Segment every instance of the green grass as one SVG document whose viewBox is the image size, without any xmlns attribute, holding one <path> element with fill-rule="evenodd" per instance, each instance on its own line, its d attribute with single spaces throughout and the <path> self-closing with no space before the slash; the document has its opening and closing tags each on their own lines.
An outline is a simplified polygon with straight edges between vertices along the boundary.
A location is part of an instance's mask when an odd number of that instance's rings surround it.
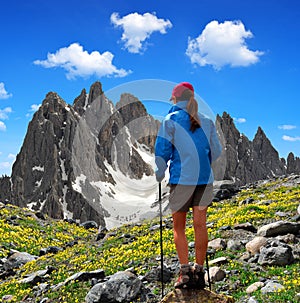
<svg viewBox="0 0 300 303">
<path fill-rule="evenodd" d="M 51 265 L 57 269 L 50 274 L 46 282 L 50 285 L 55 285 L 64 281 L 73 274 L 82 271 L 91 271 L 99 269 L 104 269 L 106 276 L 133 266 L 137 273 L 143 275 L 154 265 L 159 265 L 157 259 L 160 254 L 159 242 L 160 238 L 159 230 L 149 232 L 151 226 L 160 223 L 156 220 L 144 222 L 138 225 L 126 225 L 110 231 L 111 236 L 101 243 L 95 241 L 97 231 L 95 229 L 87 230 L 82 227 L 64 222 L 50 219 L 45 221 L 37 220 L 29 210 L 9 205 L 0 207 L 0 258 L 6 257 L 10 249 L 15 249 L 37 255 L 41 249 L 52 245 L 66 248 L 56 254 L 48 254 L 28 263 L 18 270 L 16 275 L 0 282 L 0 299 L 5 295 L 13 295 L 11 302 L 20 302 L 23 298 L 35 296 L 33 286 L 18 283 L 24 276 Z M 300 186 L 289 188 L 280 186 L 280 181 L 276 181 L 251 190 L 244 190 L 231 199 L 216 203 L 208 210 L 208 222 L 214 224 L 209 229 L 210 240 L 224 235 L 219 229 L 223 226 L 233 226 L 238 223 L 251 222 L 257 225 L 271 220 L 275 221 L 281 219 L 274 214 L 279 211 L 290 212 L 295 215 L 300 199 Z M 293 302 L 296 293 L 300 292 L 299 260 L 295 263 L 286 267 L 264 267 L 264 272 L 251 272 L 237 257 L 241 256 L 245 251 L 231 252 L 226 250 L 217 252 L 214 257 L 225 256 L 230 261 L 221 268 L 236 273 L 228 276 L 226 281 L 217 283 L 213 286 L 218 292 L 224 284 L 239 285 L 229 290 L 231 295 L 236 299 L 245 296 L 247 287 L 261 278 L 271 279 L 275 278 L 285 287 L 284 291 L 263 295 L 258 291 L 254 294 L 258 302 Z M 36 303 L 43 297 L 48 297 L 51 302 L 83 302 L 88 291 L 91 287 L 88 282 L 74 281 L 54 291 L 50 290 L 37 300 Z M 164 253 L 166 259 L 176 256 L 176 252 L 171 229 L 163 229 Z M 193 230 L 189 215 L 187 233 L 189 241 L 193 241 Z M 135 239 L 131 242 L 125 244 L 124 234 L 129 234 Z M 13 214 L 19 217 L 14 220 L 19 226 L 12 225 L 8 222 Z M 241 202 L 250 197 L 255 200 L 249 204 L 245 205 Z M 67 243 L 75 240 L 79 243 L 71 247 L 66 247 Z M 173 282 L 166 285 L 166 291 L 172 287 Z M 160 283 L 155 290 L 159 293 Z"/>
</svg>

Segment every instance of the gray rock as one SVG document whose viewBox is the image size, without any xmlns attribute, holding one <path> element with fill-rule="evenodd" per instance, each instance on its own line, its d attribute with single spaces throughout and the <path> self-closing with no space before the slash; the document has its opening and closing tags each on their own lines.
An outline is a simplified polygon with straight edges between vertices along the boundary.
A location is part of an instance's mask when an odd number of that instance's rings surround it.
<svg viewBox="0 0 300 303">
<path fill-rule="evenodd" d="M 239 190 L 236 184 L 231 180 L 223 180 L 221 181 L 215 181 L 214 184 L 214 188 L 213 192 L 214 196 L 214 201 L 219 201 L 224 199 L 228 199 L 230 198 L 238 192 Z"/>
<path fill-rule="evenodd" d="M 39 253 L 39 256 L 41 256 L 51 253 L 55 254 L 58 253 L 58 252 L 63 250 L 62 248 L 55 246 L 50 246 L 46 248 L 42 248 Z"/>
<path fill-rule="evenodd" d="M 257 229 L 249 222 L 245 223 L 243 223 L 234 225 L 234 229 L 240 229 L 248 231 L 255 233 L 257 232 Z"/>
<path fill-rule="evenodd" d="M 277 240 L 274 240 L 262 247 L 261 246 L 258 262 L 261 265 L 273 265 L 284 266 L 290 264 L 294 261 L 294 257 L 293 255 L 292 248 L 288 245 Z"/>
<path fill-rule="evenodd" d="M 258 302 L 254 297 L 250 297 L 247 303 L 258 303 Z"/>
<path fill-rule="evenodd" d="M 209 261 L 209 265 L 219 265 L 224 264 L 228 262 L 228 259 L 225 257 L 220 257 Z"/>
<path fill-rule="evenodd" d="M 89 272 L 82 272 L 76 273 L 65 280 L 65 284 L 69 283 L 71 281 L 86 281 L 91 280 L 95 278 L 96 279 L 104 279 L 105 277 L 105 275 L 104 270 L 100 269 L 101 270 L 97 270 Z"/>
<path fill-rule="evenodd" d="M 232 251 L 236 251 L 241 250 L 244 248 L 244 245 L 241 240 L 239 240 L 229 239 L 227 243 L 227 249 Z"/>
<path fill-rule="evenodd" d="M 32 286 L 45 281 L 45 276 L 49 274 L 56 269 L 52 267 L 48 267 L 48 268 L 44 270 L 40 270 L 33 273 L 29 275 L 23 279 L 18 282 L 21 283 L 25 284 L 27 283 L 32 285 Z"/>
<path fill-rule="evenodd" d="M 155 267 L 157 268 L 153 268 L 145 274 L 144 279 L 149 282 L 157 281 L 161 281 L 161 267 Z M 164 265 L 163 274 L 163 282 L 165 283 L 170 282 L 172 275 L 171 271 L 167 268 Z"/>
<path fill-rule="evenodd" d="M 297 239 L 296 235 L 292 234 L 288 234 L 284 235 L 278 236 L 275 238 L 282 242 L 289 243 L 297 243 Z"/>
<path fill-rule="evenodd" d="M 11 302 L 13 300 L 14 296 L 12 295 L 7 294 L 9 295 L 4 295 L 2 298 L 2 302 Z"/>
<path fill-rule="evenodd" d="M 120 272 L 113 275 L 107 282 L 99 283 L 92 287 L 88 293 L 85 299 L 86 303 L 105 303 L 128 302 L 134 300 L 137 296 L 142 286 L 142 282 L 132 273 L 128 271 Z"/>
<path fill-rule="evenodd" d="M 253 140 L 253 148 L 257 155 L 257 161 L 264 166 L 264 170 L 262 173 L 262 180 L 275 176 L 280 176 L 285 174 L 285 168 L 284 164 L 280 158 L 278 153 L 272 145 L 270 141 L 266 136 L 261 127 L 259 127 L 255 136 Z"/>
<path fill-rule="evenodd" d="M 269 237 L 275 237 L 279 235 L 283 235 L 291 233 L 292 234 L 298 234 L 300 230 L 300 223 L 297 223 L 285 221 L 279 221 L 265 225 L 258 229 L 257 234 L 258 236 Z"/>
<path fill-rule="evenodd" d="M 242 185 L 256 181 L 270 178 L 275 175 L 279 176 L 285 174 L 286 171 L 284 163 L 279 157 L 279 155 L 272 145 L 270 141 L 266 136 L 260 126 L 252 142 L 244 135 L 239 132 L 235 126 L 232 118 L 228 113 L 224 112 L 222 116 L 217 115 L 217 119 L 216 126 L 219 132 L 223 133 L 226 142 L 225 144 L 227 168 L 223 179 L 230 180 L 235 180 L 237 185 Z M 216 174 L 217 179 L 220 180 L 218 175 Z"/>
<path fill-rule="evenodd" d="M 282 212 L 283 211 L 279 211 L 275 213 L 276 216 L 281 217 L 281 218 L 290 216 L 290 213 Z"/>
<path fill-rule="evenodd" d="M 11 185 L 11 181 L 10 177 L 6 176 L 2 176 L 0 179 L 0 201 L 4 202 L 8 201 L 12 201 L 12 194 Z"/>
<path fill-rule="evenodd" d="M 12 254 L 3 265 L 5 270 L 9 270 L 21 267 L 22 266 L 28 262 L 32 261 L 37 259 L 38 257 L 25 252 L 16 252 Z"/>
<path fill-rule="evenodd" d="M 261 288 L 265 285 L 264 284 L 263 282 L 256 282 L 252 284 L 248 287 L 247 286 L 246 293 L 249 294 L 250 294 L 254 292 L 260 288 Z"/>
<path fill-rule="evenodd" d="M 210 241 L 209 240 L 208 247 L 212 248 L 216 250 L 222 250 L 226 248 L 226 241 L 224 239 L 218 238 Z"/>
<path fill-rule="evenodd" d="M 209 274 L 211 282 L 213 282 L 222 281 L 226 276 L 226 275 L 225 271 L 221 269 L 221 268 L 217 266 L 214 266 L 209 268 Z M 206 271 L 205 276 L 205 280 L 208 281 L 208 274 Z"/>
<path fill-rule="evenodd" d="M 246 250 L 250 252 L 253 256 L 254 255 L 260 252 L 260 248 L 266 244 L 267 242 L 267 238 L 263 237 L 255 237 L 255 238 L 248 242 L 245 247 L 246 247 Z"/>
<path fill-rule="evenodd" d="M 261 287 L 261 292 L 264 294 L 272 292 L 275 292 L 279 290 L 280 289 L 284 289 L 284 286 L 278 283 L 273 281 L 269 281 L 262 289 Z"/>
<path fill-rule="evenodd" d="M 295 157 L 293 153 L 292 152 L 288 154 L 287 161 L 287 174 L 295 173 L 298 174 L 300 173 L 300 157 Z"/>
<path fill-rule="evenodd" d="M 90 229 L 94 228 L 98 229 L 98 224 L 94 221 L 86 221 L 80 224 L 80 226 L 84 227 L 86 229 Z"/>
</svg>

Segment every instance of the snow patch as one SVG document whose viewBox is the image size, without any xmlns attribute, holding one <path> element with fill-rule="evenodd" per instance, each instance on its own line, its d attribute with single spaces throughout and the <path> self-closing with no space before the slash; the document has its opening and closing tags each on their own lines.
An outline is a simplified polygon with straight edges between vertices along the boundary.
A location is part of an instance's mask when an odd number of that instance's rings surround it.
<svg viewBox="0 0 300 303">
<path fill-rule="evenodd" d="M 34 166 L 32 169 L 32 171 L 39 171 L 44 172 L 44 167 L 40 166 Z"/>
<path fill-rule="evenodd" d="M 86 180 L 86 176 L 82 174 L 81 175 L 77 177 L 74 183 L 72 183 L 72 186 L 74 190 L 80 193 L 82 193 L 82 187 L 84 184 Z"/>
<path fill-rule="evenodd" d="M 27 208 L 32 211 L 34 210 L 34 208 L 37 204 L 37 202 L 32 202 L 28 204 L 27 203 Z"/>
<path fill-rule="evenodd" d="M 35 182 L 35 187 L 38 188 L 41 186 L 42 180 L 43 179 L 40 180 Z"/>
<path fill-rule="evenodd" d="M 65 160 L 62 160 L 60 157 L 60 165 L 62 177 L 62 181 L 67 181 L 68 179 L 68 177 L 65 170 Z"/>
<path fill-rule="evenodd" d="M 88 105 L 88 102 L 89 94 L 86 94 L 85 104 L 84 105 L 83 109 L 86 110 Z"/>
<path fill-rule="evenodd" d="M 137 150 L 140 155 L 145 163 L 146 163 L 152 166 L 150 167 L 155 167 L 155 159 L 154 154 L 150 151 L 149 147 L 144 144 L 137 143 Z"/>
<path fill-rule="evenodd" d="M 136 222 L 148 217 L 151 216 L 152 218 L 159 215 L 159 205 L 153 206 L 153 205 L 158 199 L 158 185 L 155 176 L 145 176 L 140 180 L 129 178 L 119 171 L 114 170 L 107 162 L 105 165 L 116 182 L 116 184 L 111 190 L 111 184 L 103 182 L 93 182 L 93 185 L 98 187 L 103 195 L 101 198 L 101 203 L 103 207 L 111 216 L 105 218 L 106 225 L 108 229 L 130 222 Z"/>
<path fill-rule="evenodd" d="M 67 209 L 66 197 L 67 189 L 68 189 L 66 185 L 65 185 L 63 189 L 63 197 L 61 202 L 62 204 L 64 216 L 65 219 L 73 219 L 73 213 L 68 210 Z"/>
</svg>

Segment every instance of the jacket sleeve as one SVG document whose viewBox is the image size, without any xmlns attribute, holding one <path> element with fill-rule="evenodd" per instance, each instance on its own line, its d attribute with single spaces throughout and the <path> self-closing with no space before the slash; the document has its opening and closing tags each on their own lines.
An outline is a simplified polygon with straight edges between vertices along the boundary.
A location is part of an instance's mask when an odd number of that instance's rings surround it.
<svg viewBox="0 0 300 303">
<path fill-rule="evenodd" d="M 211 161 L 213 162 L 219 158 L 222 152 L 222 146 L 218 137 L 218 135 L 214 124 L 211 120 L 211 129 L 210 138 L 211 156 Z"/>
<path fill-rule="evenodd" d="M 170 159 L 172 154 L 173 146 L 172 142 L 173 140 L 174 128 L 174 124 L 172 120 L 167 118 L 163 120 L 156 139 L 155 146 L 155 158 L 156 168 L 155 173 L 158 180 L 162 180 L 164 176 L 165 172 L 167 168 L 167 163 Z"/>
</svg>

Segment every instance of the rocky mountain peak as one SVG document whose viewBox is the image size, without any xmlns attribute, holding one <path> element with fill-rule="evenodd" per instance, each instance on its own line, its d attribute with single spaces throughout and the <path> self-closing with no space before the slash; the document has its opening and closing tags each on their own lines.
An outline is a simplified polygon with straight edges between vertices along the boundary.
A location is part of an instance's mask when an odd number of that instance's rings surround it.
<svg viewBox="0 0 300 303">
<path fill-rule="evenodd" d="M 102 89 L 102 84 L 98 81 L 91 85 L 88 95 L 85 88 L 83 89 L 78 97 L 74 100 L 73 104 L 73 108 L 82 116 L 85 112 L 88 106 L 89 106 L 104 93 Z"/>
<path fill-rule="evenodd" d="M 121 215 L 115 206 L 126 193 L 127 188 L 122 182 L 129 180 L 132 184 L 135 199 L 139 181 L 153 175 L 153 170 L 150 164 L 153 158 L 154 146 L 159 124 L 147 111 L 142 102 L 135 96 L 129 93 L 122 93 L 116 105 L 105 96 L 100 82 L 96 82 L 90 87 L 89 94 L 84 88 L 72 105 L 68 105 L 56 92 L 49 92 L 30 122 L 22 147 L 13 166 L 11 177 L 0 178 L 0 200 L 8 199 L 18 205 L 41 211 L 56 219 L 66 217 L 81 221 L 92 220 L 105 227 L 107 221 L 120 222 Z M 222 116 L 218 115 L 216 123 L 218 132 L 224 136 L 224 149 L 219 172 L 214 174 L 219 179 L 233 180 L 239 185 L 289 173 L 300 173 L 300 160 L 291 153 L 288 157 L 286 166 L 260 126 L 252 142 L 238 131 L 231 116 L 225 111 Z M 126 203 L 126 217 L 130 209 L 131 218 L 144 211 L 143 206 Z M 140 197 L 144 197 L 146 193 L 141 193 Z"/>
<path fill-rule="evenodd" d="M 119 101 L 116 105 L 117 110 L 121 115 L 125 125 L 130 128 L 132 136 L 141 144 L 143 144 L 148 147 L 151 152 L 154 152 L 154 148 L 157 131 L 159 127 L 159 122 L 149 115 L 143 103 L 137 98 L 131 94 L 127 93 L 122 93 Z"/>
<path fill-rule="evenodd" d="M 244 184 L 253 182 L 257 180 L 267 179 L 276 175 L 283 175 L 285 172 L 284 164 L 279 157 L 279 155 L 260 126 L 252 142 L 245 135 L 240 133 L 235 126 L 232 118 L 228 113 L 224 112 L 222 116 L 217 116 L 217 127 L 223 134 L 225 138 L 226 162 L 227 167 L 226 167 L 224 179 L 231 179 L 235 180 L 237 184 Z"/>
<path fill-rule="evenodd" d="M 295 173 L 295 172 L 300 173 L 300 157 L 295 157 L 293 153 L 291 151 L 288 155 L 287 160 L 287 172 L 288 174 Z"/>
<path fill-rule="evenodd" d="M 30 122 L 23 144 L 14 164 L 11 178 L 3 178 L 0 183 L 1 190 L 6 194 L 1 194 L 1 199 L 10 199 L 20 206 L 25 206 L 34 210 L 38 210 L 54 218 L 66 217 L 81 221 L 92 220 L 105 227 L 105 217 L 113 214 L 104 208 L 103 196 L 112 203 L 119 203 L 113 198 L 115 193 L 112 187 L 118 183 L 121 173 L 124 179 L 140 179 L 144 176 L 149 176 L 154 173 L 151 167 L 143 158 L 146 152 L 150 153 L 154 145 L 154 140 L 150 141 L 147 137 L 151 129 L 153 135 L 157 133 L 158 125 L 153 118 L 149 116 L 141 102 L 135 97 L 131 95 L 122 95 L 118 110 L 111 101 L 107 99 L 103 92 L 101 82 L 96 82 L 91 87 L 87 95 L 85 88 L 74 101 L 73 106 L 69 105 L 55 92 L 49 92 Z M 108 206 L 113 209 L 113 205 Z"/>
<path fill-rule="evenodd" d="M 53 112 L 59 108 L 57 107 L 63 107 L 67 106 L 66 102 L 55 92 L 50 92 L 46 94 L 46 98 L 43 100 L 42 105 L 45 108 L 51 108 Z"/>
<path fill-rule="evenodd" d="M 75 98 L 73 105 L 74 110 L 76 110 L 80 115 L 81 117 L 84 113 L 86 108 L 87 98 L 87 96 L 86 89 L 83 89 L 80 94 L 77 98 Z"/>
<path fill-rule="evenodd" d="M 279 155 L 275 148 L 272 145 L 270 141 L 267 137 L 263 130 L 259 127 L 253 141 L 253 148 L 256 153 L 257 154 L 259 163 L 264 166 L 265 170 L 267 176 L 274 176 L 283 175 L 285 172 L 285 168 L 283 163 L 279 157 Z"/>
<path fill-rule="evenodd" d="M 91 104 L 94 100 L 98 98 L 104 93 L 102 89 L 102 84 L 98 81 L 97 81 L 90 87 L 89 96 L 88 104 Z"/>
<path fill-rule="evenodd" d="M 271 143 L 269 139 L 267 137 L 265 133 L 261 127 L 259 126 L 255 135 L 254 140 L 254 141 L 261 142 L 265 142 L 269 144 Z"/>
<path fill-rule="evenodd" d="M 223 134 L 226 139 L 227 144 L 231 146 L 236 146 L 240 137 L 240 133 L 236 127 L 235 126 L 233 119 L 227 112 L 223 112 L 222 116 L 217 116 L 216 122 Z"/>
</svg>

